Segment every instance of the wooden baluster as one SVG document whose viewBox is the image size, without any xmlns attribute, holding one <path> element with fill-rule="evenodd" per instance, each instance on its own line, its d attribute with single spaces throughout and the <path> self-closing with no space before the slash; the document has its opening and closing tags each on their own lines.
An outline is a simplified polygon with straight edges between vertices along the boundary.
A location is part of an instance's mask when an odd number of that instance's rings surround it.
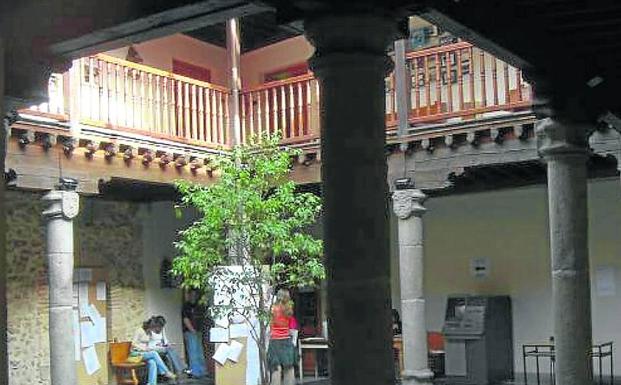
<svg viewBox="0 0 621 385">
<path fill-rule="evenodd" d="M 110 90 L 111 86 L 110 81 L 110 63 L 103 61 L 101 62 L 103 71 L 102 83 L 103 87 L 103 94 L 102 96 L 105 101 L 104 104 L 105 105 L 104 112 L 102 119 L 109 123 L 111 122 L 111 115 L 110 110 L 111 102 L 110 104 L 111 99 Z"/>
<path fill-rule="evenodd" d="M 485 107 L 487 106 L 487 96 L 486 75 L 486 74 L 485 52 L 481 50 L 480 53 L 480 66 L 481 64 L 480 75 L 481 90 L 482 96 L 482 106 Z"/>
<path fill-rule="evenodd" d="M 212 123 L 211 140 L 213 144 L 217 143 L 217 135 L 218 127 L 217 112 L 218 114 L 217 107 L 217 94 L 216 96 L 217 91 L 213 90 L 211 90 L 211 105 L 212 119 Z"/>
<path fill-rule="evenodd" d="M 218 140 L 218 144 L 225 144 L 226 142 L 225 134 L 226 120 L 225 110 L 227 103 L 228 99 L 227 94 L 223 94 L 220 90 L 218 93 L 219 95 L 218 99 L 219 103 L 219 125 Z"/>
<path fill-rule="evenodd" d="M 469 72 L 470 100 L 471 104 L 470 108 L 472 109 L 476 108 L 476 104 L 475 83 L 475 77 L 474 56 L 474 52 L 473 47 L 469 47 L 469 56 L 470 60 L 469 65 Z"/>
<path fill-rule="evenodd" d="M 287 123 L 287 114 L 288 110 L 287 105 L 286 90 L 286 86 L 279 86 L 280 94 L 280 103 L 279 107 L 280 113 L 280 119 L 281 129 L 280 131 L 283 139 L 291 137 L 292 133 L 288 130 Z"/>
<path fill-rule="evenodd" d="M 211 95 L 211 91 L 209 88 L 205 88 L 204 91 L 205 115 L 205 125 L 204 140 L 208 143 L 212 143 L 212 136 L 211 132 L 212 128 L 212 120 L 211 116 L 212 112 Z"/>
<path fill-rule="evenodd" d="M 175 130 L 173 134 L 175 136 L 183 137 L 183 126 L 184 128 L 183 121 L 183 86 L 182 82 L 175 78 L 176 92 L 176 113 L 175 126 Z"/>
<path fill-rule="evenodd" d="M 462 63 L 463 65 L 462 58 L 462 49 L 457 49 L 457 75 L 458 79 L 457 83 L 458 91 L 458 107 L 459 111 L 464 111 L 464 85 L 463 74 Z"/>
<path fill-rule="evenodd" d="M 320 137 L 320 93 L 319 84 L 317 80 L 313 79 L 313 83 L 311 89 L 311 117 L 312 121 L 311 128 L 311 133 L 315 136 Z"/>
<path fill-rule="evenodd" d="M 434 55 L 435 60 L 436 88 L 436 114 L 442 113 L 442 90 L 441 67 L 441 63 L 439 53 Z"/>
<path fill-rule="evenodd" d="M 248 120 L 249 128 L 249 134 L 246 140 L 253 136 L 256 136 L 255 127 L 255 119 L 258 125 L 260 119 L 256 119 L 258 112 L 255 112 L 255 108 L 254 104 L 255 104 L 256 93 L 252 92 L 246 93 L 246 98 L 248 103 L 249 115 L 249 122 Z"/>
<path fill-rule="evenodd" d="M 169 117 L 168 126 L 168 135 L 175 136 L 177 131 L 178 123 L 177 121 L 178 119 L 177 107 L 178 87 L 176 79 L 168 78 L 168 86 L 167 90 L 168 96 L 168 119 Z"/>
<path fill-rule="evenodd" d="M 148 125 L 148 115 L 147 82 L 147 74 L 143 71 L 139 71 L 140 100 L 141 101 L 140 106 L 141 110 L 140 117 L 140 128 L 147 131 L 150 131 L 150 127 Z"/>
<path fill-rule="evenodd" d="M 304 88 L 305 93 L 304 106 L 303 115 L 304 113 L 303 121 L 304 119 L 304 135 L 308 135 L 308 136 L 312 135 L 311 116 L 311 107 L 312 101 L 311 88 L 313 79 L 308 79 L 310 80 L 305 81 Z"/>
<path fill-rule="evenodd" d="M 453 100 L 452 96 L 453 90 L 452 73 L 452 67 L 451 58 L 453 52 L 446 52 L 445 56 L 446 60 L 447 85 L 447 112 L 453 112 Z"/>
<path fill-rule="evenodd" d="M 204 129 L 205 131 L 205 119 L 204 100 L 203 95 L 204 97 L 204 89 L 206 89 L 202 87 L 197 88 L 198 109 L 197 113 L 198 119 L 198 135 L 197 140 L 204 142 L 205 140 Z"/>
<path fill-rule="evenodd" d="M 125 111 L 124 98 L 124 71 L 123 67 L 118 64 L 115 64 L 115 89 L 116 93 L 115 100 L 115 119 L 114 123 L 117 125 L 124 125 L 124 115 Z"/>
<path fill-rule="evenodd" d="M 270 113 L 271 111 L 269 101 L 269 92 L 266 88 L 263 92 L 264 100 L 264 127 L 265 135 L 268 136 L 270 135 L 270 124 L 271 120 Z"/>
<path fill-rule="evenodd" d="M 88 99 L 87 103 L 88 107 L 88 117 L 94 120 L 96 119 L 95 108 L 98 104 L 96 97 L 95 91 L 94 68 L 94 58 L 90 56 L 87 60 L 88 70 Z"/>
<path fill-rule="evenodd" d="M 279 132 L 278 125 L 278 98 L 277 91 L 276 87 L 271 89 L 272 93 L 272 109 L 273 117 L 272 115 L 273 120 L 273 124 L 270 131 L 270 135 L 273 135 Z"/>
<path fill-rule="evenodd" d="M 161 75 L 155 75 L 155 82 L 153 83 L 155 88 L 155 123 L 155 132 L 162 134 L 162 90 Z"/>
<path fill-rule="evenodd" d="M 142 115 L 141 106 L 141 89 L 140 74 L 138 70 L 132 69 L 132 75 L 133 93 L 132 91 L 134 104 L 133 119 L 132 127 L 136 128 L 140 128 L 141 124 L 141 113 Z"/>
<path fill-rule="evenodd" d="M 188 83 L 183 82 L 183 117 L 182 115 L 183 123 L 182 132 L 181 136 L 184 138 L 190 138 L 191 134 L 191 129 L 190 106 L 191 108 L 189 95 L 190 91 L 189 89 L 190 87 Z"/>
<path fill-rule="evenodd" d="M 522 83 L 521 70 L 518 68 L 516 68 L 516 77 L 517 97 L 517 102 L 519 102 L 523 101 L 522 88 Z"/>
<path fill-rule="evenodd" d="M 246 105 L 248 103 L 252 104 L 251 100 L 249 103 L 250 93 L 240 93 L 240 139 L 242 143 L 246 143 L 246 130 L 250 125 L 251 120 L 252 122 L 252 114 L 250 111 L 250 105 L 247 112 Z M 251 134 L 253 129 L 250 129 Z"/>
<path fill-rule="evenodd" d="M 162 86 L 162 123 L 161 132 L 164 134 L 170 134 L 170 114 L 169 116 L 170 108 L 170 103 L 169 99 L 170 95 L 169 86 L 170 88 L 170 82 L 168 77 L 164 76 L 161 78 Z"/>
<path fill-rule="evenodd" d="M 494 57 L 492 57 L 492 70 L 493 92 L 493 103 L 494 107 L 499 105 L 498 84 L 498 74 L 497 63 L 498 59 Z"/>
<path fill-rule="evenodd" d="M 147 88 L 147 120 L 148 130 L 151 132 L 157 132 L 156 121 L 156 106 L 153 74 L 148 73 L 146 78 L 147 82 L 146 86 Z"/>
<path fill-rule="evenodd" d="M 415 112 L 415 116 L 419 116 L 419 109 L 421 108 L 420 101 L 419 78 L 419 73 L 418 58 L 412 59 L 413 68 L 414 80 L 412 84 L 412 88 L 414 91 L 415 96 L 414 98 L 413 109 Z"/>
<path fill-rule="evenodd" d="M 305 118 L 304 110 L 305 104 L 303 94 L 302 82 L 298 82 L 296 85 L 297 92 L 297 96 L 295 105 L 297 110 L 297 131 L 299 136 L 305 136 L 307 131 L 304 116 Z M 307 83 L 307 81 L 304 82 Z"/>
<path fill-rule="evenodd" d="M 260 139 L 262 135 L 263 125 L 262 126 L 263 121 L 262 106 L 262 95 L 261 91 L 258 91 L 254 94 L 256 95 L 257 103 L 257 121 L 256 128 L 257 126 L 256 138 L 254 139 Z"/>
<path fill-rule="evenodd" d="M 130 73 L 128 67 L 122 67 L 123 87 L 122 110 L 123 108 L 123 124 L 125 127 L 129 127 L 129 119 L 131 107 L 130 89 L 131 83 L 129 80 Z"/>
<path fill-rule="evenodd" d="M 505 91 L 504 104 L 510 104 L 511 102 L 510 94 L 509 79 L 509 68 L 507 63 L 506 62 L 502 62 L 503 66 L 504 80 L 504 85 L 505 85 L 504 89 Z"/>
<path fill-rule="evenodd" d="M 298 137 L 298 128 L 296 127 L 295 116 L 296 118 L 294 88 L 291 82 L 286 89 L 282 89 L 286 95 L 288 92 L 288 101 L 289 107 L 288 105 L 289 121 L 289 128 L 288 130 L 290 137 Z"/>
<path fill-rule="evenodd" d="M 191 111 L 192 133 L 192 139 L 197 140 L 198 138 L 198 120 L 197 97 L 197 86 L 194 84 L 192 84 L 191 91 L 191 105 L 192 109 Z"/>
<path fill-rule="evenodd" d="M 429 67 L 429 58 L 428 56 L 424 56 L 424 81 L 425 87 L 426 109 L 426 115 L 430 115 L 431 113 L 431 83 Z"/>
</svg>

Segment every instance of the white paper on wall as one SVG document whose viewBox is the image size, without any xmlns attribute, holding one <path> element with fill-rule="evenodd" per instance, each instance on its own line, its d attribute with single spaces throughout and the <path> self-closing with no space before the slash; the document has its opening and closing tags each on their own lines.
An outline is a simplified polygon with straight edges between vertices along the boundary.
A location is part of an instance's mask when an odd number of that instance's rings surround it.
<svg viewBox="0 0 621 385">
<path fill-rule="evenodd" d="M 83 350 L 82 354 L 84 361 L 85 368 L 88 375 L 91 375 L 100 369 L 100 365 L 94 345 Z"/>
<path fill-rule="evenodd" d="M 238 341 L 232 340 L 229 346 L 228 353 L 228 359 L 236 363 L 237 363 L 242 352 L 244 345 Z"/>
<path fill-rule="evenodd" d="M 600 297 L 609 297 L 616 296 L 616 269 L 611 266 L 600 266 L 596 268 L 595 274 L 596 294 Z"/>
<path fill-rule="evenodd" d="M 225 328 L 215 327 L 210 329 L 210 342 L 215 343 L 228 343 L 229 341 L 229 331 Z"/>
<path fill-rule="evenodd" d="M 229 329 L 230 333 L 230 338 L 237 338 L 249 336 L 248 326 L 244 323 L 240 323 L 242 324 L 231 324 Z"/>
<path fill-rule="evenodd" d="M 106 299 L 106 282 L 104 281 L 98 281 L 96 285 L 96 299 L 100 301 L 105 301 Z"/>
<path fill-rule="evenodd" d="M 81 321 L 80 324 L 81 346 L 83 348 L 90 347 L 94 345 L 96 340 L 96 331 L 94 326 L 92 322 L 88 321 Z"/>
<path fill-rule="evenodd" d="M 224 365 L 229 357 L 230 347 L 230 345 L 226 343 L 221 343 L 223 344 L 219 344 L 217 349 L 215 353 L 212 358 L 218 363 L 221 365 Z"/>
</svg>

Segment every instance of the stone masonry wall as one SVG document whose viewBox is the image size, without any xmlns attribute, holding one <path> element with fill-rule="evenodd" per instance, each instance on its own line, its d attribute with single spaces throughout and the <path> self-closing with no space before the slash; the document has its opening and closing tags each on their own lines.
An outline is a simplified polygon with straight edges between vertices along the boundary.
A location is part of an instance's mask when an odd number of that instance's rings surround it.
<svg viewBox="0 0 621 385">
<path fill-rule="evenodd" d="M 10 385 L 20 385 L 24 384 L 49 385 L 48 297 L 44 224 L 40 214 L 43 209 L 41 194 L 26 192 L 10 191 L 6 193 L 7 205 L 7 277 L 9 380 Z M 93 198 L 81 198 L 81 213 L 75 225 L 76 267 L 101 267 L 107 270 L 109 287 L 108 300 L 108 338 L 129 339 L 144 317 L 144 283 L 142 270 L 141 233 L 137 204 L 121 202 L 108 202 Z"/>
</svg>

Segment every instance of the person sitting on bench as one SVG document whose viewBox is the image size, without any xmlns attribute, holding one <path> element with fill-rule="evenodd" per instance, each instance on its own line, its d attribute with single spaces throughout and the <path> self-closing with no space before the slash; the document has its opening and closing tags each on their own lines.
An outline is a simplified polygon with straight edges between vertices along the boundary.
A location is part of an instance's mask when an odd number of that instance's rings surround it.
<svg viewBox="0 0 621 385">
<path fill-rule="evenodd" d="M 151 317 L 152 329 L 149 338 L 149 348 L 158 352 L 168 358 L 175 374 L 179 375 L 184 371 L 185 367 L 179 355 L 169 342 L 166 336 L 165 329 L 166 321 L 164 317 L 160 315 Z"/>
<path fill-rule="evenodd" d="M 176 380 L 176 375 L 169 370 L 158 352 L 149 348 L 149 337 L 153 329 L 153 319 L 143 322 L 143 326 L 136 331 L 132 340 L 132 350 L 129 357 L 139 357 L 147 364 L 148 372 L 148 385 L 157 385 L 158 379 L 157 377 L 159 373 L 171 380 Z"/>
</svg>

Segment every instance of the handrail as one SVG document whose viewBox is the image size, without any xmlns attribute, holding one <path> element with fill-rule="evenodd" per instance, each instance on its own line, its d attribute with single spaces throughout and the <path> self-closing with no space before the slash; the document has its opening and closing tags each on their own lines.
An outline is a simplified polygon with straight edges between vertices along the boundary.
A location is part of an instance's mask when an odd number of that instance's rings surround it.
<svg viewBox="0 0 621 385">
<path fill-rule="evenodd" d="M 474 46 L 467 42 L 459 42 L 455 43 L 446 45 L 437 46 L 409 52 L 406 53 L 406 59 L 410 59 L 432 55 L 439 53 L 444 53 L 461 49 L 470 48 Z"/>
<path fill-rule="evenodd" d="M 278 80 L 264 83 L 260 85 L 241 90 L 243 92 L 251 92 L 263 90 L 290 84 L 306 81 L 314 79 L 314 75 L 311 71 L 309 73 L 296 76 L 281 80 Z"/>
<path fill-rule="evenodd" d="M 176 74 L 170 71 L 167 71 L 146 65 L 129 61 L 104 54 L 96 54 L 95 57 L 112 64 L 116 64 L 148 73 L 181 81 L 199 86 L 216 90 L 226 93 L 231 93 L 228 88 L 211 83 Z"/>
</svg>

